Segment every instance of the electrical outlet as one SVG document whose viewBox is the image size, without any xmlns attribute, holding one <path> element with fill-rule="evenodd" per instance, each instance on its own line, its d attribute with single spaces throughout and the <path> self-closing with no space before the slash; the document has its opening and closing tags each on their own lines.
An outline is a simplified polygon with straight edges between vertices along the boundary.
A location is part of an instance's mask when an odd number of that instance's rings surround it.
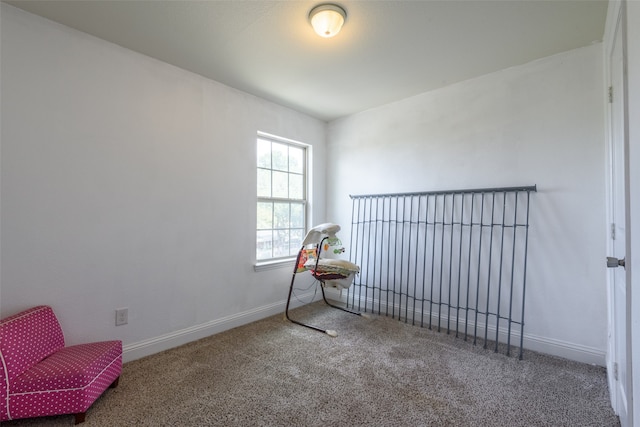
<svg viewBox="0 0 640 427">
<path fill-rule="evenodd" d="M 116 313 L 115 324 L 117 326 L 126 325 L 128 322 L 128 308 L 123 308 L 119 309 L 116 309 Z"/>
</svg>

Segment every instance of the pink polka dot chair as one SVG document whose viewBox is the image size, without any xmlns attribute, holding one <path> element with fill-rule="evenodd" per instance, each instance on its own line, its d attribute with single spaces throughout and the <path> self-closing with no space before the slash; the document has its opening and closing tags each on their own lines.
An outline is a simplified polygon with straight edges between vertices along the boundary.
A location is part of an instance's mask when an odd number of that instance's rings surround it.
<svg viewBox="0 0 640 427">
<path fill-rule="evenodd" d="M 122 341 L 96 342 L 65 347 L 63 332 L 51 306 L 38 306 L 1 320 L 0 325 L 0 421 L 24 418 L 65 414 L 75 414 L 75 424 L 85 421 L 85 412 L 107 388 L 116 386 L 122 369 Z"/>
</svg>

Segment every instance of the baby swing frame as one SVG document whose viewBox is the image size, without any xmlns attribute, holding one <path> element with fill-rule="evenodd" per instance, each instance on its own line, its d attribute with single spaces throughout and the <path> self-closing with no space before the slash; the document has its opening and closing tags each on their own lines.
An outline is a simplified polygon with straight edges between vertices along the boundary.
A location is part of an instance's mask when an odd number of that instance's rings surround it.
<svg viewBox="0 0 640 427">
<path fill-rule="evenodd" d="M 326 334 L 333 337 L 337 336 L 336 330 L 325 329 L 299 321 L 290 317 L 289 313 L 289 309 L 295 281 L 297 274 L 305 271 L 309 271 L 314 279 L 319 282 L 324 302 L 331 307 L 354 315 L 363 316 L 362 313 L 350 310 L 333 304 L 328 301 L 326 297 L 325 290 L 326 282 L 347 277 L 346 275 L 334 271 L 330 272 L 323 270 L 323 266 L 320 262 L 323 244 L 331 237 L 335 237 L 335 233 L 341 228 L 337 225 L 333 224 L 322 224 L 311 229 L 305 238 L 296 258 L 285 310 L 286 319 L 294 323 Z M 310 250 L 315 252 L 315 263 L 312 268 L 304 264 L 302 270 L 300 262 L 303 255 L 309 253 L 307 247 L 312 244 L 316 245 Z M 319 236 L 324 236 L 318 243 L 317 240 Z"/>
</svg>

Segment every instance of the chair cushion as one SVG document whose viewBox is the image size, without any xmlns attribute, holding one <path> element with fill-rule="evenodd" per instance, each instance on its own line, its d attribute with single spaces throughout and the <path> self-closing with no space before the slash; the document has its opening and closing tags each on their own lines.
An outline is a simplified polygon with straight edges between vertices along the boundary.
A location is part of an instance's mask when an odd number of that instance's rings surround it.
<svg viewBox="0 0 640 427">
<path fill-rule="evenodd" d="M 51 354 L 64 347 L 64 337 L 60 326 L 51 308 L 47 306 L 38 306 L 4 319 L 0 323 L 0 356 L 4 361 L 7 377 L 6 381 L 11 382 L 16 377 Z"/>
<path fill-rule="evenodd" d="M 332 268 L 344 270 L 344 271 L 349 273 L 354 272 L 359 273 L 360 269 L 359 266 L 351 262 L 341 259 L 324 258 L 319 261 L 318 265 L 328 270 Z"/>
<path fill-rule="evenodd" d="M 310 264 L 306 266 L 311 270 L 314 277 L 319 280 L 327 280 L 347 278 L 348 277 L 355 273 L 359 273 L 359 266 L 348 261 L 339 259 L 332 259 L 322 258 L 317 263 L 317 267 Z"/>
<path fill-rule="evenodd" d="M 115 360 L 122 356 L 122 341 L 105 341 L 78 345 L 63 348 L 51 355 L 26 371 L 15 379 L 10 386 L 10 394 L 59 391 L 63 390 L 84 388 L 88 386 Z"/>
<path fill-rule="evenodd" d="M 108 341 L 72 346 L 60 350 L 15 379 L 10 388 L 7 400 L 8 413 L 4 419 L 15 419 L 64 414 L 76 414 L 85 412 L 91 405 L 122 372 L 122 341 Z"/>
<path fill-rule="evenodd" d="M 64 347 L 64 338 L 59 324 L 51 308 L 47 306 L 38 306 L 4 319 L 0 320 L 0 421 L 61 414 L 75 414 L 84 413 L 99 396 L 120 376 L 122 369 L 122 341 L 107 341 Z"/>
</svg>

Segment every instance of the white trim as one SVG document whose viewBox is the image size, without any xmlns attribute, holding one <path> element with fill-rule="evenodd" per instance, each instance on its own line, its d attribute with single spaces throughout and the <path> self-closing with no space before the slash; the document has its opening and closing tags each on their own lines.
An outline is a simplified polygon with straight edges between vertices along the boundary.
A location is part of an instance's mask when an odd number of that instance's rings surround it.
<svg viewBox="0 0 640 427">
<path fill-rule="evenodd" d="M 605 114 L 605 187 L 606 221 L 605 225 L 606 235 L 606 254 L 613 254 L 613 242 L 610 236 L 611 230 L 611 225 L 614 221 L 613 216 L 613 196 L 610 192 L 613 180 L 611 128 L 611 103 L 606 99 Z M 607 93 L 612 81 L 610 61 L 615 41 L 615 36 L 621 24 L 622 5 L 620 0 L 611 0 L 608 5 L 603 42 L 603 65 L 604 85 L 603 90 Z M 605 365 L 607 369 L 607 378 L 612 409 L 617 412 L 618 400 L 617 385 L 613 375 L 615 351 L 612 333 L 615 324 L 611 307 L 613 300 L 613 271 L 608 271 L 606 277 L 607 311 L 607 350 L 605 356 Z M 614 96 L 624 96 L 619 93 Z"/>
<path fill-rule="evenodd" d="M 296 257 L 290 257 L 290 258 L 274 260 L 266 261 L 261 261 L 257 262 L 254 266 L 254 271 L 258 272 L 261 271 L 277 269 L 286 267 L 290 269 L 294 266 Z"/>
<path fill-rule="evenodd" d="M 260 131 L 257 131 L 257 136 L 261 137 L 289 144 L 297 145 L 301 147 L 306 148 L 310 147 L 310 145 L 299 141 L 286 138 L 276 135 Z"/>
<path fill-rule="evenodd" d="M 628 360 L 631 364 L 627 373 L 631 386 L 629 390 L 629 425 L 640 426 L 640 284 L 640 229 L 638 222 L 640 215 L 640 178 L 638 164 L 640 164 L 640 125 L 637 119 L 640 115 L 640 2 L 626 0 L 624 7 L 626 54 L 627 78 L 626 83 L 628 155 L 629 173 L 627 178 L 628 204 L 627 217 L 631 224 L 627 228 L 627 244 L 626 257 L 627 261 L 629 286 L 632 290 L 627 296 L 629 300 L 628 305 L 630 314 Z"/>
<path fill-rule="evenodd" d="M 535 335 L 524 332 L 523 348 L 529 350 L 564 358 L 574 361 L 602 366 L 606 366 L 606 350 L 561 340 Z M 519 351 L 520 337 L 520 325 L 513 325 L 511 333 L 512 352 Z M 341 296 L 336 291 L 325 288 L 327 298 L 345 303 L 347 294 Z M 385 302 L 367 298 L 367 306 L 381 307 L 381 311 L 386 310 L 387 306 Z M 501 326 L 498 333 L 500 342 L 506 343 L 508 331 Z M 409 310 L 408 318 L 420 319 L 421 314 L 420 309 Z M 496 327 L 490 324 L 487 328 L 489 335 L 489 339 L 494 340 L 496 335 Z M 484 337 L 485 324 L 478 322 L 477 331 L 483 331 L 477 335 Z M 432 325 L 437 325 L 438 319 L 437 314 L 432 314 Z M 442 324 L 446 326 L 447 322 L 446 316 L 442 316 L 440 320 Z M 473 333 L 474 323 L 468 322 L 469 330 Z M 455 325 L 456 318 L 452 316 L 448 323 Z M 361 298 L 360 303 L 364 306 L 365 300 Z M 423 321 L 428 323 L 428 313 L 427 315 Z M 394 308 L 389 304 L 389 309 Z M 396 313 L 399 308 L 396 306 Z M 403 312 L 406 307 L 402 307 Z"/>
<path fill-rule="evenodd" d="M 157 353 L 240 326 L 281 313 L 284 318 L 284 313 L 286 305 L 286 299 L 275 303 L 259 307 L 239 313 L 212 320 L 208 322 L 135 343 L 128 344 L 123 347 L 123 362 L 127 362 Z M 310 292 L 299 296 L 300 299 L 315 298 L 320 298 L 315 292 Z M 289 308 L 294 308 L 303 305 L 303 303 L 292 300 Z"/>
<path fill-rule="evenodd" d="M 286 300 L 278 302 L 236 314 L 213 320 L 208 322 L 139 342 L 128 344 L 123 347 L 123 362 L 128 362 L 166 350 L 200 339 L 280 313 L 284 314 Z M 570 342 L 524 333 L 524 348 L 535 351 L 580 362 L 604 366 L 606 353 L 601 349 Z M 328 299 L 344 302 L 346 295 L 344 292 L 341 298 L 338 290 L 327 288 L 325 290 Z M 300 296 L 301 300 L 313 297 L 320 298 L 314 291 Z M 290 308 L 298 307 L 305 304 L 292 299 Z M 488 327 L 489 331 L 495 336 L 495 328 Z M 513 345 L 513 337 L 519 338 L 519 333 L 515 333 L 512 338 Z M 501 327 L 500 336 L 506 336 Z M 479 324 L 478 328 L 485 326 Z"/>
<path fill-rule="evenodd" d="M 621 0 L 610 0 L 608 4 L 608 8 L 605 25 L 605 30 L 603 39 L 605 50 L 610 51 L 612 47 L 615 34 L 616 27 L 618 26 L 622 3 Z M 609 66 L 605 65 L 605 70 Z"/>
<path fill-rule="evenodd" d="M 606 351 L 601 349 L 561 340 L 539 336 L 526 333 L 524 335 L 524 347 L 529 350 L 552 355 L 575 361 L 601 366 L 605 366 L 606 362 Z"/>
</svg>

